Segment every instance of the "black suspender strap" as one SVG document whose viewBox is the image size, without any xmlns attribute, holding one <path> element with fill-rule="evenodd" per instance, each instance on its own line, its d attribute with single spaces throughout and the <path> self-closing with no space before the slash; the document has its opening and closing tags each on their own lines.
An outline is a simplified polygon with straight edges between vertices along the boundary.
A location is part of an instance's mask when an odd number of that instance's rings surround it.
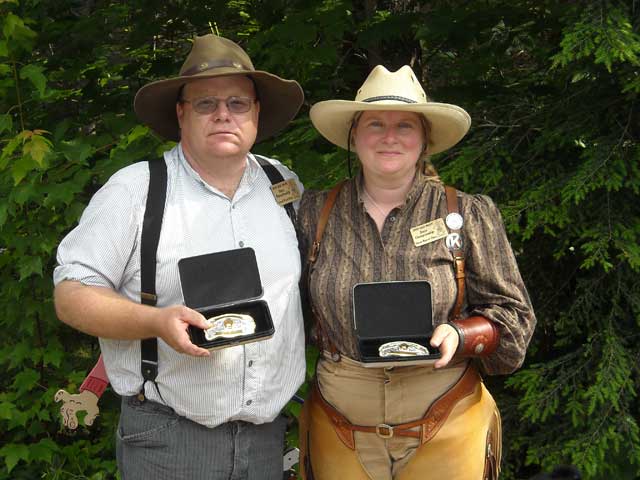
<svg viewBox="0 0 640 480">
<path fill-rule="evenodd" d="M 278 169 L 266 159 L 258 155 L 254 155 L 254 156 L 267 175 L 272 185 L 275 185 L 279 183 L 285 181 L 282 175 Z M 284 204 L 284 207 L 294 226 L 296 225 L 296 213 L 292 203 Z"/>
<path fill-rule="evenodd" d="M 155 306 L 157 302 L 156 289 L 156 265 L 157 251 L 160 235 L 165 205 L 167 185 L 167 172 L 165 160 L 162 158 L 158 160 L 148 162 L 150 177 L 148 191 L 141 236 L 141 303 L 146 305 Z M 149 381 L 155 382 L 158 370 L 157 338 L 141 339 L 142 374 L 144 381 Z M 144 383 L 142 391 L 144 393 Z"/>
</svg>

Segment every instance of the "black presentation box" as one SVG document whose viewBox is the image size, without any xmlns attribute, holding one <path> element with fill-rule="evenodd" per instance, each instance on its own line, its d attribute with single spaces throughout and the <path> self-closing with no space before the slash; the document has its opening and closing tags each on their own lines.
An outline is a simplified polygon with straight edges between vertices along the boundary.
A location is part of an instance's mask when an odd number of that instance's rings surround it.
<svg viewBox="0 0 640 480">
<path fill-rule="evenodd" d="M 181 286 L 185 305 L 199 312 L 206 318 L 229 313 L 250 315 L 256 323 L 255 333 L 232 338 L 218 338 L 208 341 L 203 330 L 189 325 L 189 334 L 193 343 L 203 348 L 213 350 L 262 340 L 272 337 L 275 331 L 267 302 L 261 299 L 263 290 L 254 250 L 250 248 L 242 248 L 180 259 L 178 264 Z"/>
<path fill-rule="evenodd" d="M 394 281 L 355 284 L 353 291 L 353 310 L 355 331 L 362 362 L 366 367 L 382 367 L 431 364 L 441 357 L 440 351 L 428 345 L 433 331 L 431 287 L 428 281 Z M 378 350 L 381 345 L 394 341 L 409 341 L 426 347 L 430 354 L 410 357 L 380 357 Z"/>
</svg>

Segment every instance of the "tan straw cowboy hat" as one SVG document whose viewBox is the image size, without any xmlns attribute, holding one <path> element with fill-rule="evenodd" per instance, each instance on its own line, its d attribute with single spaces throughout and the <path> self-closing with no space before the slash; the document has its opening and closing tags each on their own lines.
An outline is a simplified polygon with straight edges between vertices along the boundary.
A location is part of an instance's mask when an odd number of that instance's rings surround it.
<svg viewBox="0 0 640 480">
<path fill-rule="evenodd" d="M 180 70 L 178 77 L 153 82 L 144 86 L 137 92 L 134 102 L 134 109 L 139 119 L 164 138 L 176 141 L 180 139 L 179 127 L 176 112 L 176 104 L 180 88 L 187 83 L 213 77 L 233 75 L 244 75 L 254 80 L 260 104 L 259 122 L 256 142 L 266 139 L 284 128 L 296 115 L 304 99 L 303 90 L 296 81 L 283 79 L 268 72 L 255 70 L 250 58 L 242 48 L 235 43 L 223 37 L 210 34 L 194 38 L 192 49 Z"/>
<path fill-rule="evenodd" d="M 371 72 L 358 91 L 354 101 L 340 100 L 323 101 L 315 104 L 310 111 L 310 118 L 316 129 L 328 140 L 338 146 L 348 149 L 349 133 L 354 115 L 359 111 L 374 110 L 409 111 L 423 114 L 431 124 L 431 129 L 427 154 L 439 153 L 452 147 L 462 139 L 469 129 L 471 122 L 470 116 L 463 108 L 454 105 L 429 101 L 412 69 L 407 65 L 394 72 L 389 72 L 383 65 L 378 65 Z"/>
</svg>

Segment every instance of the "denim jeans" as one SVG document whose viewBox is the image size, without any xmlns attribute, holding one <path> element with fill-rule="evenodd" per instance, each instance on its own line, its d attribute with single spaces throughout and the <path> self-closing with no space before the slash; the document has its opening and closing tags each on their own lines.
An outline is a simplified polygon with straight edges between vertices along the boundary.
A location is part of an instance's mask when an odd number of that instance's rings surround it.
<svg viewBox="0 0 640 480">
<path fill-rule="evenodd" d="M 284 438 L 286 427 L 286 418 L 280 415 L 271 423 L 256 425 L 241 421 L 228 422 L 215 428 L 208 428 L 178 415 L 170 408 L 148 400 L 140 403 L 135 396 L 122 398 L 122 407 L 116 441 L 118 466 L 122 480 L 257 480 L 282 479 Z"/>
</svg>

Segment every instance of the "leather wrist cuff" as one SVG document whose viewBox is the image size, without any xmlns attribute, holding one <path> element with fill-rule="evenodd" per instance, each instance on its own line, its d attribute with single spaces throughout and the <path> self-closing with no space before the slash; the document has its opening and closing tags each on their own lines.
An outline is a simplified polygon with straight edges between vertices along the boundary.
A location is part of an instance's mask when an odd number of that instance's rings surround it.
<svg viewBox="0 0 640 480">
<path fill-rule="evenodd" d="M 466 357 L 481 357 L 488 356 L 496 350 L 499 340 L 499 331 L 493 322 L 482 316 L 474 316 L 463 319 L 454 320 L 449 323 L 458 332 L 459 338 L 459 344 L 455 355 Z"/>
</svg>

